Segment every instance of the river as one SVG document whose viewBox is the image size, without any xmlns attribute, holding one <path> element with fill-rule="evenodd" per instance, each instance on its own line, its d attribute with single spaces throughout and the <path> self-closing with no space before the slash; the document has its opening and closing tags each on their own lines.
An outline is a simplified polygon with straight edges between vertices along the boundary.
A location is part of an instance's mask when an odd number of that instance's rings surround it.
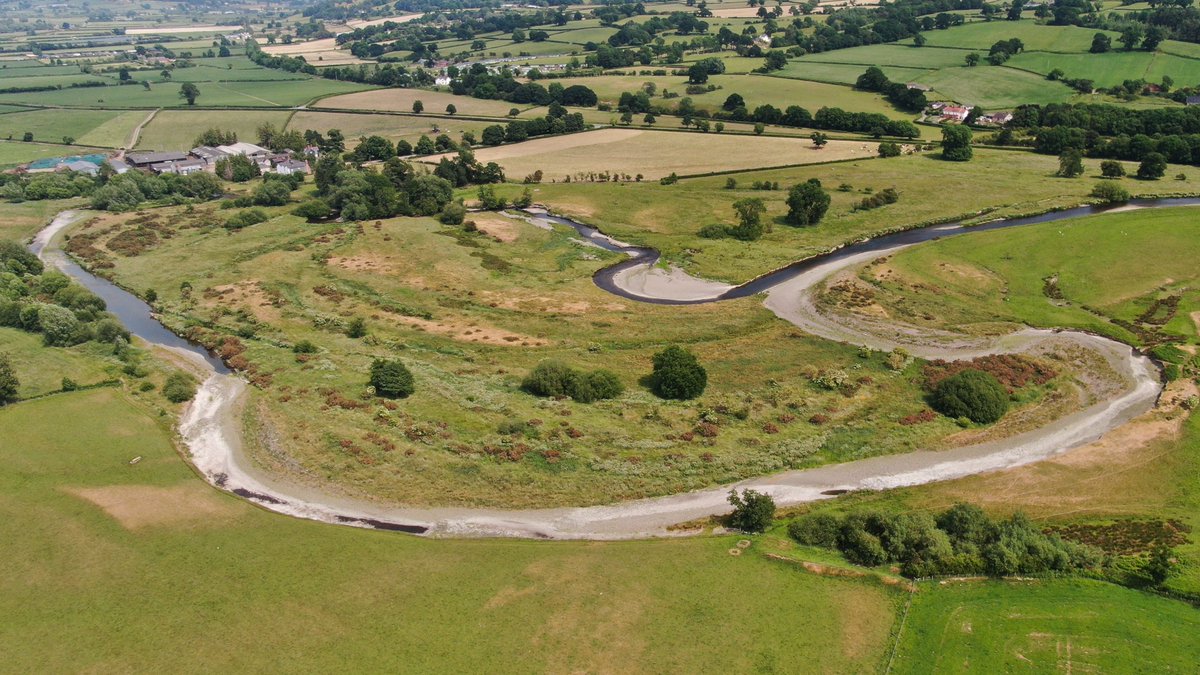
<svg viewBox="0 0 1200 675">
<path fill-rule="evenodd" d="M 130 331 L 148 342 L 198 355 L 212 370 L 181 418 L 179 429 L 195 467 L 213 484 L 280 513 L 333 523 L 440 536 L 489 536 L 574 539 L 619 539 L 669 535 L 668 526 L 729 511 L 726 497 L 731 487 L 754 489 L 771 494 L 780 506 L 822 499 L 850 490 L 891 488 L 956 478 L 1039 461 L 1094 440 L 1152 407 L 1161 389 L 1159 371 L 1151 361 L 1122 343 L 1082 332 L 1025 329 L 1000 337 L 970 340 L 883 330 L 822 314 L 812 300 L 815 287 L 836 272 L 934 239 L 1092 215 L 1109 209 L 1082 207 L 1032 217 L 1000 220 L 972 227 L 954 223 L 918 228 L 849 244 L 828 254 L 806 259 L 735 287 L 692 278 L 678 270 L 661 270 L 657 250 L 621 243 L 585 225 L 531 209 L 527 216 L 542 226 L 569 225 L 589 244 L 630 255 L 629 259 L 598 271 L 593 279 L 600 288 L 622 297 L 660 304 L 694 304 L 765 294 L 765 306 L 787 321 L 816 336 L 884 349 L 901 346 L 924 358 L 962 359 L 987 354 L 1035 350 L 1044 344 L 1068 342 L 1101 354 L 1124 381 L 1121 391 L 1037 429 L 996 441 L 942 451 L 917 451 L 771 475 L 693 492 L 599 506 L 516 510 L 476 508 L 384 506 L 300 486 L 260 470 L 242 453 L 240 411 L 247 384 L 204 350 L 164 328 L 142 300 L 74 264 L 59 248 L 58 235 L 80 217 L 76 212 L 63 212 L 38 234 L 30 248 L 50 264 L 64 271 L 101 296 Z M 1200 198 L 1132 201 L 1125 209 L 1159 208 L 1200 204 Z"/>
</svg>

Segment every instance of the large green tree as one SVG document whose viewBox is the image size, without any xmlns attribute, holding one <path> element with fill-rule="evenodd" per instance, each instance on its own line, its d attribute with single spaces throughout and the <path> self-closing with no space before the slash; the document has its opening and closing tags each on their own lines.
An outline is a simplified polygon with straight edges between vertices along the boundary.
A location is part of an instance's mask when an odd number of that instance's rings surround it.
<svg viewBox="0 0 1200 675">
<path fill-rule="evenodd" d="M 194 105 L 196 100 L 200 94 L 199 88 L 193 83 L 189 82 L 186 82 L 181 85 L 179 92 L 179 97 L 185 99 L 189 106 Z"/>
<path fill-rule="evenodd" d="M 822 189 L 820 181 L 815 178 L 791 187 L 786 202 L 789 209 L 786 219 L 789 223 L 802 226 L 813 225 L 819 222 L 828 209 L 831 202 L 830 196 Z"/>
<path fill-rule="evenodd" d="M 974 154 L 971 147 L 972 133 L 969 127 L 961 125 L 948 125 L 943 127 L 942 132 L 943 137 L 942 144 L 942 158 L 949 161 L 969 161 Z"/>
<path fill-rule="evenodd" d="M 707 373 L 693 353 L 679 346 L 671 346 L 653 356 L 653 370 L 650 377 L 650 388 L 657 396 L 667 399 L 686 400 L 696 398 L 702 394 L 707 384 Z"/>
</svg>

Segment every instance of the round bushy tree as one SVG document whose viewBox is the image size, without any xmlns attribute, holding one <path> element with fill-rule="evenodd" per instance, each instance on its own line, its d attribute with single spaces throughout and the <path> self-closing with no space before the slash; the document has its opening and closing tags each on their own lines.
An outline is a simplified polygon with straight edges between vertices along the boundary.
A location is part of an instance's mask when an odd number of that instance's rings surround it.
<svg viewBox="0 0 1200 675">
<path fill-rule="evenodd" d="M 956 418 L 965 417 L 977 423 L 986 424 L 999 420 L 1007 410 L 1009 401 L 1008 395 L 998 380 L 992 374 L 977 370 L 968 369 L 944 379 L 935 387 L 931 397 L 931 403 L 935 409 L 947 416 Z"/>
<path fill-rule="evenodd" d="M 702 394 L 707 384 L 707 373 L 692 352 L 677 346 L 671 346 L 653 356 L 653 371 L 650 377 L 650 388 L 657 396 L 667 399 L 686 400 L 696 398 Z"/>
<path fill-rule="evenodd" d="M 1145 155 L 1141 162 L 1137 171 L 1137 178 L 1145 180 L 1156 180 L 1162 177 L 1165 173 L 1167 166 L 1166 158 L 1161 154 L 1156 152 L 1152 152 Z"/>
<path fill-rule="evenodd" d="M 398 360 L 377 360 L 372 363 L 370 377 L 370 383 L 374 388 L 377 395 L 387 398 L 406 398 L 416 390 L 412 374 L 403 363 Z"/>
<path fill-rule="evenodd" d="M 729 503 L 734 506 L 734 510 L 729 519 L 730 525 L 735 528 L 747 532 L 762 532 L 771 526 L 775 514 L 776 504 L 770 495 L 760 493 L 753 490 L 746 489 L 739 495 L 736 490 L 731 490 L 728 499 Z"/>
<path fill-rule="evenodd" d="M 831 198 L 823 189 L 819 180 L 814 178 L 792 187 L 786 200 L 789 210 L 786 217 L 787 222 L 801 226 L 814 225 L 820 221 L 830 206 Z"/>
</svg>

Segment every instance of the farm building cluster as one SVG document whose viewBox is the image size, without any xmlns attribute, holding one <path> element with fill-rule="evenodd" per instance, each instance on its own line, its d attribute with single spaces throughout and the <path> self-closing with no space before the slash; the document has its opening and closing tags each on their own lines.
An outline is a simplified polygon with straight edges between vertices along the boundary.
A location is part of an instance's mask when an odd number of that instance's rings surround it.
<svg viewBox="0 0 1200 675">
<path fill-rule="evenodd" d="M 119 174 L 132 170 L 140 170 L 158 174 L 169 174 L 187 175 L 202 171 L 214 172 L 220 161 L 236 156 L 243 156 L 256 164 L 262 173 L 275 173 L 283 175 L 311 173 L 310 160 L 319 156 L 319 149 L 310 145 L 300 153 L 289 151 L 275 152 L 252 143 L 238 142 L 228 145 L 214 146 L 200 146 L 187 151 L 136 151 L 120 152 L 110 156 L 105 154 L 78 155 L 41 159 L 21 167 L 17 171 L 32 173 L 56 171 L 73 171 L 93 176 L 106 164 Z"/>
</svg>

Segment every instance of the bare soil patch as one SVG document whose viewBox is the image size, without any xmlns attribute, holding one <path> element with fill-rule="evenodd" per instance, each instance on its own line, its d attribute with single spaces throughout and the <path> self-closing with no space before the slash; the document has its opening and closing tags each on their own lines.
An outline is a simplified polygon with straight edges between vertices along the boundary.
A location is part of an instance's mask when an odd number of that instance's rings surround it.
<svg viewBox="0 0 1200 675">
<path fill-rule="evenodd" d="M 262 287 L 260 282 L 256 280 L 247 280 L 233 284 L 216 286 L 206 290 L 204 294 L 207 305 L 220 305 L 226 307 L 236 306 L 245 308 L 256 320 L 269 323 L 280 320 L 278 304 Z"/>
<path fill-rule="evenodd" d="M 240 511 L 238 505 L 215 494 L 211 488 L 196 481 L 190 481 L 173 487 L 159 487 L 140 485 L 119 485 L 100 487 L 66 489 L 69 493 L 88 501 L 102 509 L 127 529 L 132 530 L 155 526 L 202 523 L 222 521 L 235 517 Z"/>
<path fill-rule="evenodd" d="M 443 317 L 437 320 L 428 320 L 423 318 L 389 314 L 389 317 L 398 323 L 431 333 L 451 338 L 459 341 L 513 347 L 539 347 L 549 345 L 548 340 L 515 333 L 501 328 L 480 325 L 475 322 Z"/>
</svg>

